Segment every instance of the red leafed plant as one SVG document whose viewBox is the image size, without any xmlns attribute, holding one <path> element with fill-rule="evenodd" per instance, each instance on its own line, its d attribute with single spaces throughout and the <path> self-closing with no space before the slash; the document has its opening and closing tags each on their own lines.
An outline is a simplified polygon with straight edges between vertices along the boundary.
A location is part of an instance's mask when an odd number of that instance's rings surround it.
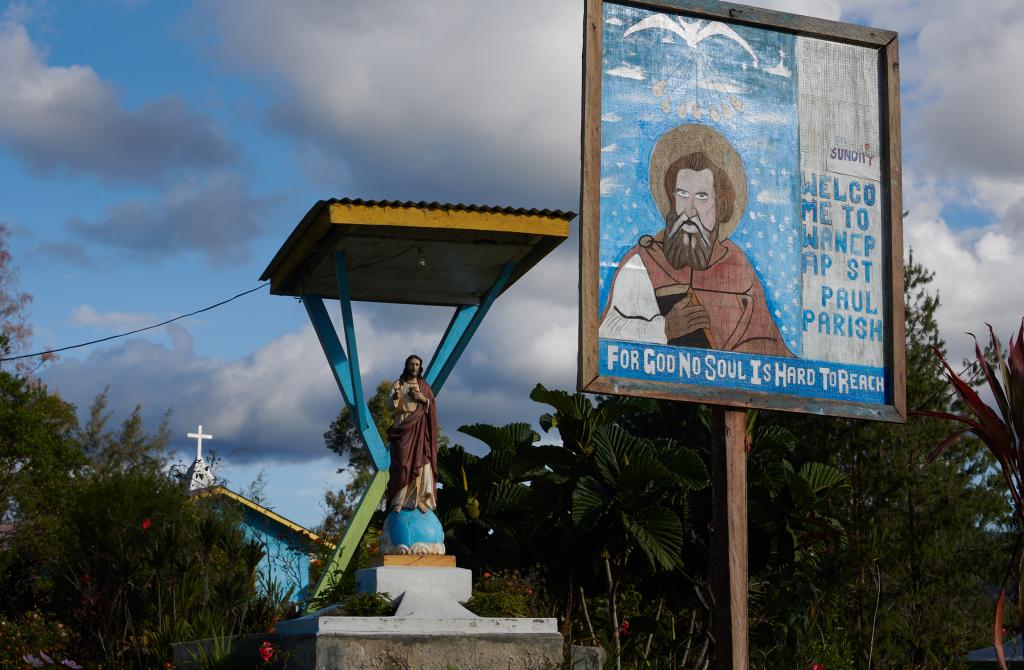
<svg viewBox="0 0 1024 670">
<path fill-rule="evenodd" d="M 966 409 L 964 414 L 921 410 L 917 414 L 955 421 L 964 426 L 948 434 L 928 457 L 927 462 L 932 462 L 959 437 L 966 433 L 972 433 L 982 441 L 997 460 L 1013 501 L 1014 510 L 1020 523 L 1024 528 L 1024 415 L 1024 320 L 1015 340 L 1011 335 L 1007 352 L 1003 352 L 998 339 L 989 324 L 990 339 L 996 366 L 989 363 L 975 337 L 976 362 L 994 398 L 998 411 L 984 401 L 971 385 L 956 373 L 937 348 L 933 348 L 943 367 L 946 378 Z M 1008 580 L 1016 558 L 1016 549 L 996 602 L 993 632 L 997 657 L 1003 670 L 1007 668 L 1003 648 L 1002 618 Z M 1024 622 L 1024 578 L 1018 600 Z"/>
</svg>

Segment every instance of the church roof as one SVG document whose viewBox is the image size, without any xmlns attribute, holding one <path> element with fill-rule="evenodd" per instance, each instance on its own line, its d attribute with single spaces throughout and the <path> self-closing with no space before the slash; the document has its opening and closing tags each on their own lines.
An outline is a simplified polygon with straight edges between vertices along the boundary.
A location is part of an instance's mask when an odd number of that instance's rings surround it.
<svg viewBox="0 0 1024 670">
<path fill-rule="evenodd" d="M 232 491 L 221 485 L 217 485 L 190 492 L 189 496 L 202 497 L 213 495 L 218 495 L 233 501 L 265 517 L 269 520 L 315 543 L 324 545 L 330 549 L 334 549 L 334 545 L 301 525 L 286 518 L 252 500 Z"/>
</svg>

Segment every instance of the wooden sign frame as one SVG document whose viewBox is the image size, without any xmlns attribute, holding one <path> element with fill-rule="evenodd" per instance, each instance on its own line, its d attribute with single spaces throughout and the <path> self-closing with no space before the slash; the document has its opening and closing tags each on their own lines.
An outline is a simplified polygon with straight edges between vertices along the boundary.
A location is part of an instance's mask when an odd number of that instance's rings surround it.
<svg viewBox="0 0 1024 670">
<path fill-rule="evenodd" d="M 578 389 L 586 392 L 627 395 L 707 403 L 737 408 L 758 408 L 897 422 L 906 421 L 904 302 L 898 40 L 895 32 L 765 10 L 714 0 L 646 0 L 634 2 L 606 2 L 602 0 L 585 0 L 584 33 L 580 276 L 580 307 Z M 881 243 L 878 258 L 884 268 L 881 305 L 875 305 L 884 324 L 883 347 L 884 399 L 879 402 L 859 402 L 833 397 L 813 397 L 741 388 L 709 387 L 695 384 L 615 376 L 601 373 L 599 353 L 600 273 L 602 158 L 602 103 L 604 70 L 602 44 L 606 4 L 661 13 L 688 21 L 718 21 L 730 26 L 744 26 L 872 49 L 877 52 L 878 140 L 875 156 L 880 162 L 878 206 Z M 646 206 L 651 209 L 650 196 L 644 193 Z"/>
</svg>

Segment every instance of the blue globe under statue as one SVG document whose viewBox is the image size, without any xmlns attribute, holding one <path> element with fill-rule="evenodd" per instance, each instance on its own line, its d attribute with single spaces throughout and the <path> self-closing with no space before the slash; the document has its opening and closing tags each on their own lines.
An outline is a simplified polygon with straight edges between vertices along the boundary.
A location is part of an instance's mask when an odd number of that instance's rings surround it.
<svg viewBox="0 0 1024 670">
<path fill-rule="evenodd" d="M 381 537 L 381 554 L 444 554 L 444 532 L 440 521 L 432 509 L 422 513 L 416 509 L 403 509 L 398 512 L 390 512 L 385 519 Z"/>
</svg>

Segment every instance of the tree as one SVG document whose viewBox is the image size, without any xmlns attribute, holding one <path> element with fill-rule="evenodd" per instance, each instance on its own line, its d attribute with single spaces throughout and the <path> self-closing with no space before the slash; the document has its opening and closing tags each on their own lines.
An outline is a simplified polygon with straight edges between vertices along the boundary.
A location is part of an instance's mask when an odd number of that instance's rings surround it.
<svg viewBox="0 0 1024 670">
<path fill-rule="evenodd" d="M 342 409 L 324 434 L 325 446 L 345 460 L 344 466 L 338 469 L 339 473 L 349 473 L 350 478 L 339 492 L 327 490 L 324 498 L 328 513 L 320 529 L 321 533 L 329 537 L 339 535 L 347 520 L 355 510 L 369 484 L 375 470 L 372 458 L 355 423 L 352 420 L 347 406 Z M 383 443 L 388 444 L 387 431 L 392 422 L 390 397 L 391 382 L 384 380 L 378 383 L 374 393 L 367 401 L 371 416 Z"/>
<path fill-rule="evenodd" d="M 188 497 L 180 481 L 168 471 L 166 418 L 153 434 L 144 429 L 139 406 L 119 425 L 110 429 L 106 391 L 96 398 L 84 427 L 79 425 L 74 408 L 18 367 L 0 371 L 0 589 L 0 628 L 19 631 L 15 644 L 0 645 L 0 667 L 23 667 L 23 653 L 48 651 L 41 645 L 59 642 L 59 651 L 88 667 L 154 668 L 170 660 L 170 642 L 263 630 L 282 613 L 279 594 L 262 597 L 255 593 L 254 572 L 263 552 L 246 539 L 230 509 L 219 509 L 215 500 L 197 501 Z M 0 350 L 9 351 L 30 333 L 22 311 L 28 297 L 14 289 L 5 229 L 0 225 Z"/>
<path fill-rule="evenodd" d="M 149 434 L 144 430 L 141 414 L 141 406 L 137 405 L 116 431 L 107 430 L 107 425 L 113 412 L 107 412 L 109 386 L 95 398 L 91 406 L 87 423 L 78 432 L 77 439 L 94 472 L 102 472 L 112 469 L 160 469 L 167 459 L 166 449 L 170 441 L 169 421 L 170 410 L 165 413 L 155 433 Z"/>
<path fill-rule="evenodd" d="M 1024 421 L 1024 320 L 1015 339 L 1011 334 L 1007 354 L 1003 354 L 1002 345 L 989 324 L 990 344 L 984 352 L 976 339 L 973 371 L 983 380 L 994 402 L 995 409 L 946 360 L 941 351 L 935 350 L 951 390 L 956 393 L 962 413 L 928 410 L 921 413 L 936 418 L 955 421 L 958 425 L 936 448 L 929 457 L 929 462 L 934 461 L 962 436 L 968 432 L 982 442 L 997 462 L 1014 510 L 1017 528 L 1015 553 L 1010 556 L 1010 566 L 1001 585 L 995 610 L 994 643 L 1000 666 L 1005 670 L 1007 666 L 1003 648 L 1002 616 L 1007 583 L 1016 571 L 1018 582 L 1018 621 L 1024 622 L 1024 584 L 1019 568 L 1015 571 L 1020 543 L 1020 529 L 1024 524 Z"/>
<path fill-rule="evenodd" d="M 798 451 L 808 458 L 829 463 L 848 476 L 848 495 L 838 500 L 834 512 L 847 532 L 848 546 L 822 565 L 819 583 L 839 585 L 825 591 L 809 615 L 813 623 L 806 632 L 805 644 L 816 638 L 856 651 L 856 667 L 887 667 L 909 663 L 912 667 L 937 667 L 971 647 L 984 645 L 989 618 L 992 565 L 1004 540 L 998 529 L 1007 527 L 1009 506 L 993 479 L 993 462 L 977 442 L 963 442 L 950 449 L 938 463 L 924 468 L 924 459 L 948 432 L 942 423 L 912 415 L 905 425 L 791 415 L 773 415 L 770 420 L 789 429 L 798 437 Z M 933 274 L 914 261 L 912 253 L 905 269 L 907 371 L 907 403 L 910 410 L 946 410 L 952 402 L 931 349 L 945 350 L 934 318 L 940 299 L 928 290 Z"/>
<path fill-rule="evenodd" d="M 25 311 L 32 298 L 28 293 L 22 292 L 17 288 L 18 271 L 13 265 L 13 260 L 7 243 L 11 232 L 5 224 L 0 223 L 0 352 L 4 355 L 20 350 L 30 339 L 32 330 L 27 321 Z"/>
<path fill-rule="evenodd" d="M 500 427 L 482 424 L 459 427 L 460 432 L 480 440 L 490 449 L 483 457 L 470 453 L 460 445 L 445 445 L 438 448 L 438 480 L 442 487 L 438 497 L 437 513 L 445 530 L 446 551 L 463 557 L 463 566 L 480 569 L 486 567 L 491 570 L 520 567 L 523 559 L 522 543 L 532 519 L 523 512 L 523 505 L 530 492 L 526 484 L 538 471 L 538 467 L 524 460 L 540 437 L 527 423 L 515 423 Z"/>
<path fill-rule="evenodd" d="M 69 506 L 67 491 L 86 462 L 75 440 L 77 421 L 72 406 L 52 394 L 39 382 L 0 370 L 0 523 L 6 525 L 5 550 L 0 551 L 0 590 L 5 593 L 4 603 L 14 610 L 48 602 L 53 576 L 32 566 L 50 564 L 60 550 L 59 519 Z"/>
</svg>

